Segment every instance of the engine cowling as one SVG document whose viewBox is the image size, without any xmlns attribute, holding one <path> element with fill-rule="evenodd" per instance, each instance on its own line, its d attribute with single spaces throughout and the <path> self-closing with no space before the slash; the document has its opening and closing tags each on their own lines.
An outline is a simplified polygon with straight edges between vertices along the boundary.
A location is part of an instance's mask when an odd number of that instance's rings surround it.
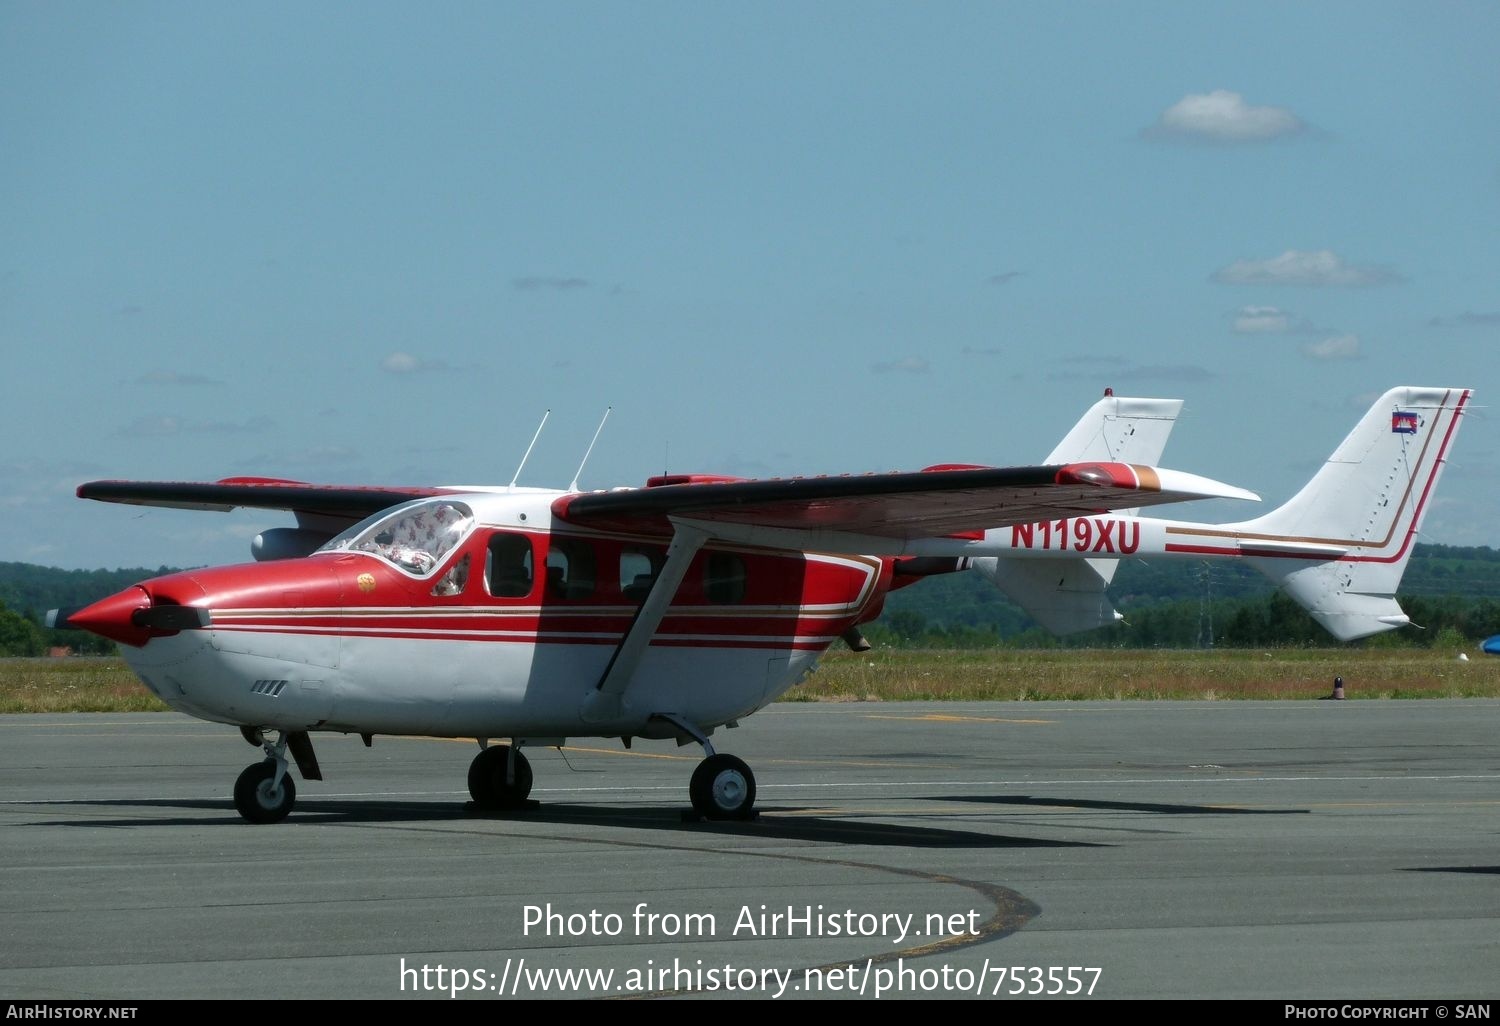
<svg viewBox="0 0 1500 1026">
<path fill-rule="evenodd" d="M 274 560 L 300 558 L 310 555 L 333 537 L 331 533 L 301 528 L 273 528 L 260 533 L 252 540 L 251 551 L 253 558 L 258 562 Z"/>
</svg>

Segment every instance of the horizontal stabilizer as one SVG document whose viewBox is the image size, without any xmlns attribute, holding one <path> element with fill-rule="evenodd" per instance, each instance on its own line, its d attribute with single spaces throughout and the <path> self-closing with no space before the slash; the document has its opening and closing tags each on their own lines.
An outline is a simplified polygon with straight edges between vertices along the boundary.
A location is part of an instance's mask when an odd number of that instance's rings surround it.
<svg viewBox="0 0 1500 1026">
<path fill-rule="evenodd" d="M 1122 618 L 1105 593 L 1109 581 L 1092 563 L 1099 562 L 1112 572 L 1117 560 L 1094 561 L 1078 558 L 1044 560 L 997 557 L 979 557 L 971 561 L 972 569 L 986 577 L 1049 632 L 1061 635 L 1112 625 Z"/>
</svg>

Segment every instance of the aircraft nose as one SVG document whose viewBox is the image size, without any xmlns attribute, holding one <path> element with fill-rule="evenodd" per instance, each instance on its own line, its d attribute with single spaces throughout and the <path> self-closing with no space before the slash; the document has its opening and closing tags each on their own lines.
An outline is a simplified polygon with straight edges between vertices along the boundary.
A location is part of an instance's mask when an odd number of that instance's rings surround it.
<svg viewBox="0 0 1500 1026">
<path fill-rule="evenodd" d="M 134 614 L 151 608 L 151 599 L 144 589 L 137 585 L 77 610 L 61 611 L 48 619 L 57 619 L 57 626 L 86 630 L 114 641 L 139 647 L 149 640 L 149 632 L 133 623 Z"/>
<path fill-rule="evenodd" d="M 200 629 L 209 625 L 208 609 L 186 605 L 177 597 L 165 594 L 153 595 L 148 585 L 135 585 L 116 594 L 75 611 L 55 611 L 49 615 L 49 625 L 82 629 L 133 647 L 143 647 L 151 638 L 169 635 L 181 630 Z"/>
</svg>

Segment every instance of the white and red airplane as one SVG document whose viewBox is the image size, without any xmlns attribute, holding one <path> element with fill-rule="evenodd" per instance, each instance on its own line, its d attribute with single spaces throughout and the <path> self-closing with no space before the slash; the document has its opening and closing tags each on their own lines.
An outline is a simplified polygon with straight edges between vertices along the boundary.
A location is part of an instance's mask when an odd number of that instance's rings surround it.
<svg viewBox="0 0 1500 1026">
<path fill-rule="evenodd" d="M 1120 618 L 1104 593 L 1118 559 L 1130 555 L 1244 559 L 1263 570 L 1341 641 L 1407 624 L 1394 595 L 1471 392 L 1464 389 L 1400 387 L 1383 394 L 1308 484 L 1282 507 L 1249 522 L 1213 525 L 1138 517 L 1139 507 L 1204 498 L 1257 498 L 1245 490 L 1155 466 L 1182 403 L 1109 396 L 1094 405 L 1041 466 L 1010 468 L 943 465 L 912 473 L 758 480 L 687 474 L 651 478 L 644 487 L 585 492 L 521 487 L 341 487 L 236 477 L 214 483 L 92 482 L 77 489 L 81 498 L 221 512 L 240 507 L 292 511 L 299 526 L 266 531 L 251 546 L 258 562 L 167 574 L 48 621 L 113 638 L 144 685 L 174 709 L 234 726 L 266 755 L 239 775 L 234 804 L 250 822 L 275 822 L 296 802 L 288 754 L 305 780 L 321 780 L 312 732 L 478 738 L 467 784 L 477 806 L 499 810 L 527 805 L 533 775 L 520 749 L 581 736 L 699 743 L 707 754 L 690 779 L 691 804 L 705 818 L 751 816 L 756 780 L 743 760 L 714 751 L 710 734 L 733 726 L 805 678 L 826 648 L 839 639 L 862 648 L 858 626 L 877 617 L 887 592 L 932 574 L 972 568 L 990 578 L 1041 623 L 1056 633 L 1088 629 Z"/>
</svg>

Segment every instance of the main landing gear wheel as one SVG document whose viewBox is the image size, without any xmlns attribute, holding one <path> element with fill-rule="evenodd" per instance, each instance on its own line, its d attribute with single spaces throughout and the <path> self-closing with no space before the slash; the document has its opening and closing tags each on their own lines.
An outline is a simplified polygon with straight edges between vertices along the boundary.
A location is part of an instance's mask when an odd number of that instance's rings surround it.
<svg viewBox="0 0 1500 1026">
<path fill-rule="evenodd" d="M 690 784 L 690 795 L 694 809 L 702 817 L 713 820 L 752 819 L 756 788 L 754 776 L 747 764 L 735 756 L 724 754 L 714 754 L 704 759 L 694 771 Z"/>
<path fill-rule="evenodd" d="M 295 805 L 296 789 L 291 775 L 282 771 L 279 785 L 274 785 L 278 767 L 275 759 L 268 759 L 261 763 L 249 765 L 239 776 L 234 787 L 234 803 L 241 816 L 249 822 L 261 824 L 278 822 L 287 816 Z"/>
<path fill-rule="evenodd" d="M 533 774 L 529 762 L 520 750 L 507 745 L 497 745 L 483 750 L 474 758 L 468 772 L 468 788 L 477 808 L 489 811 L 507 810 L 527 807 L 527 801 L 533 782 Z M 509 771 L 509 763 L 513 756 L 514 772 L 512 779 Z"/>
</svg>

